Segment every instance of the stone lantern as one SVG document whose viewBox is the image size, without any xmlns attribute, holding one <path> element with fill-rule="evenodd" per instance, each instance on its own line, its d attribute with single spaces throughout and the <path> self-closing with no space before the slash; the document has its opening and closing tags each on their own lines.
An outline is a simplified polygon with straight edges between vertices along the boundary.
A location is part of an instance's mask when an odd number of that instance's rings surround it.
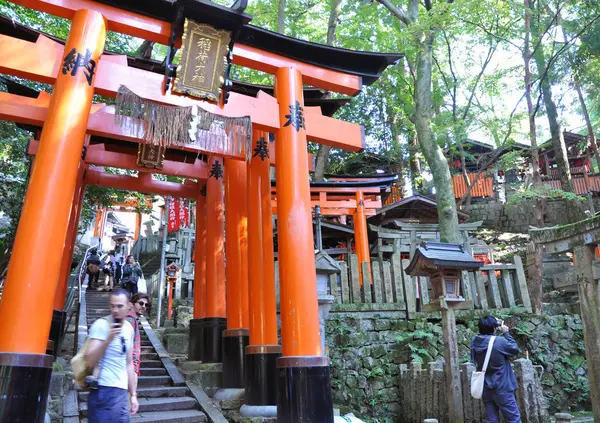
<svg viewBox="0 0 600 423">
<path fill-rule="evenodd" d="M 465 308 L 471 308 L 471 302 L 464 299 L 461 287 L 462 271 L 471 271 L 479 269 L 483 263 L 474 259 L 461 245 L 427 242 L 417 248 L 411 262 L 405 271 L 412 276 L 423 276 L 429 278 L 433 289 L 433 301 L 423 307 L 425 311 L 439 311 L 446 308 L 460 309 Z"/>
<path fill-rule="evenodd" d="M 424 306 L 424 311 L 441 311 L 442 317 L 445 367 L 444 367 L 448 406 L 449 422 L 463 422 L 464 418 L 456 328 L 455 309 L 470 308 L 470 302 L 467 302 L 461 294 L 461 285 L 462 271 L 473 271 L 479 269 L 484 263 L 475 260 L 461 245 L 429 242 L 419 246 L 405 272 L 412 276 L 424 276 L 430 279 L 434 293 L 432 302 Z"/>
<path fill-rule="evenodd" d="M 315 259 L 317 279 L 317 289 L 320 327 L 321 349 L 323 355 L 328 356 L 325 339 L 325 322 L 335 298 L 333 295 L 330 295 L 329 284 L 331 275 L 336 275 L 341 273 L 341 269 L 336 261 L 330 256 L 322 251 L 315 254 Z M 337 277 L 334 277 L 332 282 L 333 283 L 337 283 Z"/>
</svg>

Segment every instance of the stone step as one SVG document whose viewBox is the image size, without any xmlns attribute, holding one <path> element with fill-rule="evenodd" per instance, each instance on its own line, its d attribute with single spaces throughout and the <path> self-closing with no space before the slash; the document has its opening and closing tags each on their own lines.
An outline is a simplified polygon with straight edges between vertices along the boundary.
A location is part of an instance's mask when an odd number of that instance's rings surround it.
<svg viewBox="0 0 600 423">
<path fill-rule="evenodd" d="M 176 398 L 139 398 L 139 413 L 149 412 L 183 410 L 189 410 L 194 408 L 196 404 L 195 398 L 187 397 L 180 397 Z M 80 416 L 87 416 L 88 406 L 87 402 L 80 404 Z"/>
<path fill-rule="evenodd" d="M 158 360 L 142 360 L 141 363 L 140 367 L 143 369 L 144 368 L 157 368 L 162 366 L 162 361 Z"/>
<path fill-rule="evenodd" d="M 207 421 L 205 414 L 197 410 L 179 410 L 177 411 L 166 411 L 138 413 L 130 419 L 132 423 L 194 423 Z"/>
<path fill-rule="evenodd" d="M 164 385 L 171 385 L 171 380 L 169 376 L 140 376 L 138 379 L 138 386 L 143 387 L 150 387 L 155 386 L 153 387 Z"/>
<path fill-rule="evenodd" d="M 142 353 L 141 355 L 141 359 L 142 361 L 149 360 L 158 360 L 158 354 L 154 353 Z"/>
<path fill-rule="evenodd" d="M 167 375 L 167 372 L 165 368 L 150 368 L 140 367 L 140 376 L 160 376 Z"/>
<path fill-rule="evenodd" d="M 178 410 L 180 411 L 167 412 L 163 411 L 155 412 L 149 412 L 139 413 L 133 416 L 130 416 L 130 421 L 134 423 L 193 423 L 206 422 L 207 420 L 205 414 L 200 411 L 194 410 Z M 77 420 L 81 423 L 88 423 L 88 419 L 84 417 Z"/>
<path fill-rule="evenodd" d="M 136 390 L 139 398 L 148 398 L 171 397 L 181 397 L 185 396 L 188 392 L 187 387 L 172 387 L 169 386 L 165 387 L 140 387 Z M 89 393 L 87 392 L 80 392 L 79 397 L 80 401 L 87 401 Z"/>
</svg>

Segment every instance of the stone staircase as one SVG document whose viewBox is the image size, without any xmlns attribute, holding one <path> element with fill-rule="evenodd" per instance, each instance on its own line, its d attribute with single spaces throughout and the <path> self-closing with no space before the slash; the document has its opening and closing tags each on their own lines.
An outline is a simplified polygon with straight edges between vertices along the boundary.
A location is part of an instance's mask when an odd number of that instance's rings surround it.
<svg viewBox="0 0 600 423">
<path fill-rule="evenodd" d="M 155 422 L 168 423 L 185 423 L 206 422 L 206 416 L 199 408 L 198 402 L 173 364 L 160 356 L 157 350 L 165 351 L 153 332 L 149 334 L 144 328 L 145 325 L 140 325 L 142 347 L 141 362 L 141 373 L 138 379 L 138 398 L 140 407 L 138 413 L 130 419 L 134 423 L 151 423 Z M 89 291 L 86 294 L 87 321 L 88 329 L 98 318 L 111 314 L 108 307 L 109 301 L 109 293 Z M 87 422 L 87 399 L 88 393 L 79 392 L 79 411 L 81 422 Z"/>
</svg>

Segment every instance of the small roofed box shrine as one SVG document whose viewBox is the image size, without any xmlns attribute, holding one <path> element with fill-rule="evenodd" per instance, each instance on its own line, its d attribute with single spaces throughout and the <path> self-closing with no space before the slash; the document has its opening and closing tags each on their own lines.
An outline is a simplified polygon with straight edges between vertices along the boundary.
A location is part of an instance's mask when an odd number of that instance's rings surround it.
<svg viewBox="0 0 600 423">
<path fill-rule="evenodd" d="M 466 301 L 463 294 L 462 272 L 478 270 L 484 264 L 476 260 L 461 245 L 453 244 L 427 242 L 422 244 L 416 250 L 412 260 L 405 271 L 412 276 L 424 276 L 430 279 L 433 290 L 433 296 L 434 300 L 424 306 L 424 311 L 438 311 L 442 309 L 465 309 L 472 308 L 471 301 Z"/>
</svg>

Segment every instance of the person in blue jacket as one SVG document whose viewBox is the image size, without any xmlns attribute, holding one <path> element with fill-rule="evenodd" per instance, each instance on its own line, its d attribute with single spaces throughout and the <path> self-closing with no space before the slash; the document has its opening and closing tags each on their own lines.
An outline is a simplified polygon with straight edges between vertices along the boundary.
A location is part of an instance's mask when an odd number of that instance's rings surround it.
<svg viewBox="0 0 600 423">
<path fill-rule="evenodd" d="M 490 339 L 497 329 L 502 334 L 495 339 L 485 376 L 485 381 L 482 399 L 485 405 L 487 417 L 486 423 L 498 423 L 500 411 L 507 423 L 522 423 L 514 392 L 518 387 L 516 379 L 512 368 L 509 359 L 519 353 L 519 348 L 515 341 L 509 333 L 509 328 L 490 314 L 480 319 L 479 324 L 479 334 L 473 338 L 471 348 L 471 361 L 476 365 L 478 372 L 482 369 Z"/>
</svg>

